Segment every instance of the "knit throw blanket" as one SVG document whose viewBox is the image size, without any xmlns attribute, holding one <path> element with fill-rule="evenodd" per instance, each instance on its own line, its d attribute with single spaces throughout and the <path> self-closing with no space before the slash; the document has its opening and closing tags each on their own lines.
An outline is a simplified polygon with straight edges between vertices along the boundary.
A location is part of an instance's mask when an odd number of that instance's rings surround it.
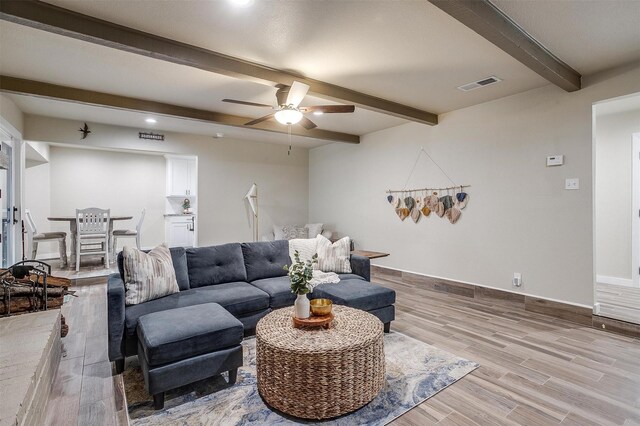
<svg viewBox="0 0 640 426">
<path fill-rule="evenodd" d="M 310 281 L 309 284 L 312 289 L 321 284 L 340 283 L 340 278 L 336 273 L 332 272 L 325 272 L 318 270 L 313 270 L 313 277 Z"/>
</svg>

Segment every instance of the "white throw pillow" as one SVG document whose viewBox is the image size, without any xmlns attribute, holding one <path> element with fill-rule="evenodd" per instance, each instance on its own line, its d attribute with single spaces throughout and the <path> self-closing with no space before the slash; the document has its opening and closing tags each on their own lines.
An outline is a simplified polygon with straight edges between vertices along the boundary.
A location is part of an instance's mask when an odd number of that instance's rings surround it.
<svg viewBox="0 0 640 426">
<path fill-rule="evenodd" d="M 124 246 L 123 251 L 123 259 L 125 286 L 126 287 L 125 300 L 125 305 L 134 305 L 175 293 L 180 291 L 177 283 L 176 276 L 169 248 L 164 244 L 152 249 L 149 253 L 145 253 L 135 248 Z"/>
<path fill-rule="evenodd" d="M 294 261 L 294 254 L 297 249 L 301 262 L 305 262 L 313 257 L 313 255 L 317 253 L 317 247 L 318 243 L 316 238 L 312 238 L 310 239 L 295 239 L 289 240 L 289 254 L 292 264 Z M 318 268 L 317 262 L 314 266 L 314 270 Z"/>
<path fill-rule="evenodd" d="M 284 236 L 284 239 L 288 240 L 295 239 L 304 239 L 309 238 L 308 228 L 298 225 L 286 225 L 282 228 Z"/>
<path fill-rule="evenodd" d="M 310 237 L 315 239 L 315 235 L 311 236 L 309 230 L 306 226 L 298 225 L 273 225 L 274 235 L 274 240 L 290 240 L 296 238 L 301 239 L 305 239 Z"/>
<path fill-rule="evenodd" d="M 350 237 L 345 237 L 333 243 L 328 239 L 321 235 L 317 236 L 318 267 L 322 272 L 352 273 L 350 262 Z"/>
<path fill-rule="evenodd" d="M 323 229 L 323 223 L 317 223 L 313 224 L 306 224 L 305 226 L 308 230 L 308 234 L 309 238 L 316 238 L 317 236 L 318 235 L 322 233 Z"/>
</svg>

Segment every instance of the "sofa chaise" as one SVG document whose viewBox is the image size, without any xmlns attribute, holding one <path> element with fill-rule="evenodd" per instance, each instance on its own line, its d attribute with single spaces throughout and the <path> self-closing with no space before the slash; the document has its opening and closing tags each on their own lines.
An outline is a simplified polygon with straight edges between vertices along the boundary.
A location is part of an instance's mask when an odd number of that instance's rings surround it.
<svg viewBox="0 0 640 426">
<path fill-rule="evenodd" d="M 217 303 L 225 309 L 242 323 L 245 336 L 254 334 L 257 321 L 272 310 L 294 305 L 295 295 L 291 293 L 289 279 L 283 266 L 290 263 L 288 240 L 268 241 L 270 242 L 235 243 L 199 248 L 170 248 L 171 255 L 180 292 L 136 305 L 125 306 L 125 291 L 122 252 L 118 257 L 119 272 L 109 276 L 107 289 L 108 333 L 109 360 L 115 362 L 117 374 L 123 371 L 125 357 L 139 354 L 137 331 L 139 317 L 153 313 L 207 303 Z M 339 274 L 341 282 L 337 284 L 324 284 L 317 287 L 310 297 L 331 299 L 335 303 L 365 310 L 376 316 L 384 323 L 385 331 L 389 331 L 391 321 L 395 318 L 395 291 L 370 283 L 370 260 L 364 256 L 351 255 L 352 274 Z"/>
</svg>

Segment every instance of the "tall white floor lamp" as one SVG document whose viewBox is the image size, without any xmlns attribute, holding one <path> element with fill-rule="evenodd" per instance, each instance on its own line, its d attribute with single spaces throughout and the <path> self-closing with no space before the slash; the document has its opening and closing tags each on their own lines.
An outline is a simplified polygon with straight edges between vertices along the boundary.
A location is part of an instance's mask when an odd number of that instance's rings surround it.
<svg viewBox="0 0 640 426">
<path fill-rule="evenodd" d="M 253 214 L 253 235 L 254 241 L 258 241 L 258 237 L 259 233 L 258 228 L 258 189 L 256 184 L 254 183 L 251 187 L 247 193 L 244 198 L 248 203 L 251 210 Z"/>
</svg>

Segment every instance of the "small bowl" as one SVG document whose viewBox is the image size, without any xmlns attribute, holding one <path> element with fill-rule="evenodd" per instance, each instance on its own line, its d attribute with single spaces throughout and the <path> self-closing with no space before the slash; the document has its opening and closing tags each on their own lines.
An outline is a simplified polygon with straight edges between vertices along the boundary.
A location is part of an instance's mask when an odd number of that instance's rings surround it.
<svg viewBox="0 0 640 426">
<path fill-rule="evenodd" d="M 330 314 L 332 310 L 332 300 L 321 298 L 323 299 L 311 299 L 310 304 L 311 313 L 315 316 L 325 316 Z"/>
</svg>

